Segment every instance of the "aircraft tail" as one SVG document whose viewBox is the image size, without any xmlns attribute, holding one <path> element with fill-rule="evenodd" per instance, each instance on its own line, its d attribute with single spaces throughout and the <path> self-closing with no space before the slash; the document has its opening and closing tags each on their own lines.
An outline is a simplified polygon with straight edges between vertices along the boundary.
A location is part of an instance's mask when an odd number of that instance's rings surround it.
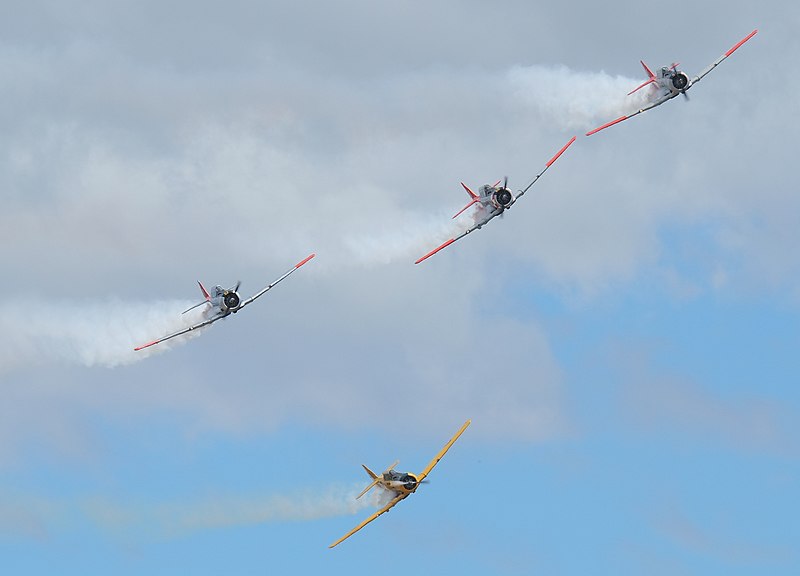
<svg viewBox="0 0 800 576">
<path fill-rule="evenodd" d="M 184 311 L 183 314 L 184 314 L 198 307 L 211 301 L 211 296 L 199 280 L 198 284 L 205 299 L 204 301 L 197 304 Z M 237 286 L 238 289 L 238 283 Z"/>
<path fill-rule="evenodd" d="M 368 474 L 372 478 L 372 482 L 355 498 L 359 499 L 371 489 L 379 482 L 379 477 L 366 466 L 362 464 L 362 466 Z"/>
<path fill-rule="evenodd" d="M 627 94 L 630 95 L 634 93 L 644 87 L 652 83 L 656 82 L 656 77 L 654 73 L 650 69 L 642 60 L 640 62 L 648 76 L 648 80 Z"/>
<path fill-rule="evenodd" d="M 463 208 L 453 216 L 453 219 L 460 215 L 462 213 L 474 204 L 480 201 L 480 197 L 476 194 L 468 187 L 461 181 L 462 188 L 463 187 L 469 195 L 471 199 L 469 203 Z"/>
<path fill-rule="evenodd" d="M 200 281 L 198 281 L 198 284 L 205 299 L 205 301 L 210 301 L 211 299 L 210 295 Z"/>
</svg>

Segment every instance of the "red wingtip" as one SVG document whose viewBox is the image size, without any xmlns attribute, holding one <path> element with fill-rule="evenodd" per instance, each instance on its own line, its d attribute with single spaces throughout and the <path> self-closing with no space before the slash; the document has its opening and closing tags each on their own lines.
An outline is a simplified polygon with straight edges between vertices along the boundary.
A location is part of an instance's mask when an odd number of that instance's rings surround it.
<svg viewBox="0 0 800 576">
<path fill-rule="evenodd" d="M 618 118 L 599 127 L 586 133 L 586 136 L 589 136 L 620 122 L 626 120 L 629 116 L 623 116 Z"/>
<path fill-rule="evenodd" d="M 456 239 L 452 238 L 446 242 L 425 255 L 417 260 L 414 264 L 418 264 L 423 261 L 432 256 L 441 250 L 453 243 Z"/>
<path fill-rule="evenodd" d="M 563 146 L 546 164 L 547 168 L 556 161 L 566 150 L 566 149 L 576 141 L 576 137 L 574 135 L 565 146 Z"/>
<path fill-rule="evenodd" d="M 726 57 L 730 56 L 734 52 L 746 42 L 758 33 L 758 29 L 755 29 L 749 34 L 730 49 L 725 54 Z"/>
<path fill-rule="evenodd" d="M 154 345 L 158 343 L 160 341 L 156 340 L 135 348 L 134 347 L 134 351 L 139 351 L 143 349 Z"/>
<path fill-rule="evenodd" d="M 296 269 L 302 266 L 313 258 L 315 257 L 315 253 L 312 253 L 296 265 L 295 268 Z"/>
</svg>

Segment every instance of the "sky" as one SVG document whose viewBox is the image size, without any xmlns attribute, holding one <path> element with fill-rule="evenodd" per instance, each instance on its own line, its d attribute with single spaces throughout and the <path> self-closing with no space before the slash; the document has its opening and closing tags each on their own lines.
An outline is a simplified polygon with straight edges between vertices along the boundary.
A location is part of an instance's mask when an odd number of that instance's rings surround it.
<svg viewBox="0 0 800 576">
<path fill-rule="evenodd" d="M 39 1 L 0 3 L 0 263 L 5 295 L 0 308 L 0 559 L 14 574 L 348 574 L 379 570 L 477 574 L 797 574 L 800 569 L 800 362 L 800 203 L 792 170 L 800 121 L 796 65 L 800 8 L 789 2 L 558 3 L 446 1 L 385 4 L 370 2 L 86 2 L 75 4 Z M 241 284 L 243 298 L 255 293 L 312 252 L 317 257 L 243 312 L 201 331 L 137 353 L 132 348 L 181 326 L 180 312 L 202 298 L 196 284 Z M 354 499 L 369 480 L 360 465 L 420 472 L 467 418 L 473 422 L 418 492 L 332 551 L 327 547 L 375 509 L 375 499 Z M 591 136 L 584 132 L 635 109 L 637 101 L 624 95 L 644 80 L 639 59 L 654 68 L 678 62 L 691 78 L 756 27 L 759 33 L 681 98 Z M 469 225 L 469 216 L 450 219 L 468 200 L 459 182 L 475 188 L 508 176 L 511 189 L 521 190 L 573 135 L 579 138 L 508 213 L 417 266 L 413 261 Z"/>
</svg>

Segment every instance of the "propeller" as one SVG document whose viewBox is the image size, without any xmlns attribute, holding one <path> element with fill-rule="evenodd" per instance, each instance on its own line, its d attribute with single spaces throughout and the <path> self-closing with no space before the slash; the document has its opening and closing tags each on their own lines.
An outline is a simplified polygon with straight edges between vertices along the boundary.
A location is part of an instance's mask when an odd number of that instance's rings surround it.
<svg viewBox="0 0 800 576">
<path fill-rule="evenodd" d="M 236 292 L 238 292 L 238 290 L 241 284 L 241 280 L 238 280 L 235 285 L 235 287 L 231 289 L 231 291 Z"/>
<path fill-rule="evenodd" d="M 502 189 L 508 190 L 508 176 L 504 176 Z M 505 215 L 505 210 L 504 210 L 500 213 L 500 217 L 502 221 L 503 220 Z M 513 195 L 511 195 L 511 201 L 509 205 L 513 203 L 514 197 L 513 199 Z"/>
</svg>

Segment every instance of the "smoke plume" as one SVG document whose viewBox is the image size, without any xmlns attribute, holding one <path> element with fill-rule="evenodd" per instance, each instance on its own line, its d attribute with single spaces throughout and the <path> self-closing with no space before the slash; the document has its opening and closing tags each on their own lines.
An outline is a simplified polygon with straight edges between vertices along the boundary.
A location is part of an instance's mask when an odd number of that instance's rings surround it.
<svg viewBox="0 0 800 576">
<path fill-rule="evenodd" d="M 185 314 L 181 313 L 195 303 L 188 301 L 127 302 L 113 300 L 102 303 L 88 302 L 27 302 L 25 307 L 11 304 L 0 304 L 0 336 L 5 342 L 0 343 L 0 373 L 19 365 L 52 362 L 62 362 L 87 366 L 103 366 L 110 367 L 131 363 L 179 344 L 199 334 L 200 330 L 191 332 L 140 352 L 135 352 L 133 348 L 188 326 L 203 319 L 202 307 Z"/>
<path fill-rule="evenodd" d="M 348 485 L 337 485 L 285 494 L 259 495 L 212 495 L 168 503 L 139 502 L 135 503 L 102 496 L 81 501 L 48 499 L 19 493 L 0 495 L 0 534 L 13 534 L 33 539 L 42 539 L 55 532 L 77 529 L 88 521 L 103 530 L 136 540 L 142 537 L 160 539 L 176 538 L 200 531 L 256 525 L 273 522 L 299 522 L 354 515 L 366 509 L 383 507 L 393 495 L 387 491 L 377 488 L 360 499 L 355 498 L 363 487 L 363 483 Z"/>
<path fill-rule="evenodd" d="M 599 123 L 629 114 L 640 108 L 652 99 L 651 91 L 646 89 L 640 90 L 629 96 L 626 95 L 643 81 L 620 76 L 613 76 L 603 72 L 576 72 L 564 66 L 555 67 L 533 66 L 526 67 L 518 66 L 508 71 L 508 80 L 519 103 L 533 110 L 567 130 L 582 130 L 594 127 Z"/>
<path fill-rule="evenodd" d="M 82 512 L 98 525 L 112 530 L 127 532 L 140 529 L 151 535 L 169 538 L 204 530 L 263 524 L 270 522 L 309 521 L 340 516 L 353 515 L 366 508 L 384 506 L 384 490 L 373 490 L 371 494 L 356 500 L 362 484 L 347 486 L 334 486 L 290 494 L 278 494 L 266 496 L 241 496 L 223 495 L 206 497 L 200 500 L 166 504 L 121 505 L 110 500 L 98 499 L 82 504 Z"/>
</svg>

